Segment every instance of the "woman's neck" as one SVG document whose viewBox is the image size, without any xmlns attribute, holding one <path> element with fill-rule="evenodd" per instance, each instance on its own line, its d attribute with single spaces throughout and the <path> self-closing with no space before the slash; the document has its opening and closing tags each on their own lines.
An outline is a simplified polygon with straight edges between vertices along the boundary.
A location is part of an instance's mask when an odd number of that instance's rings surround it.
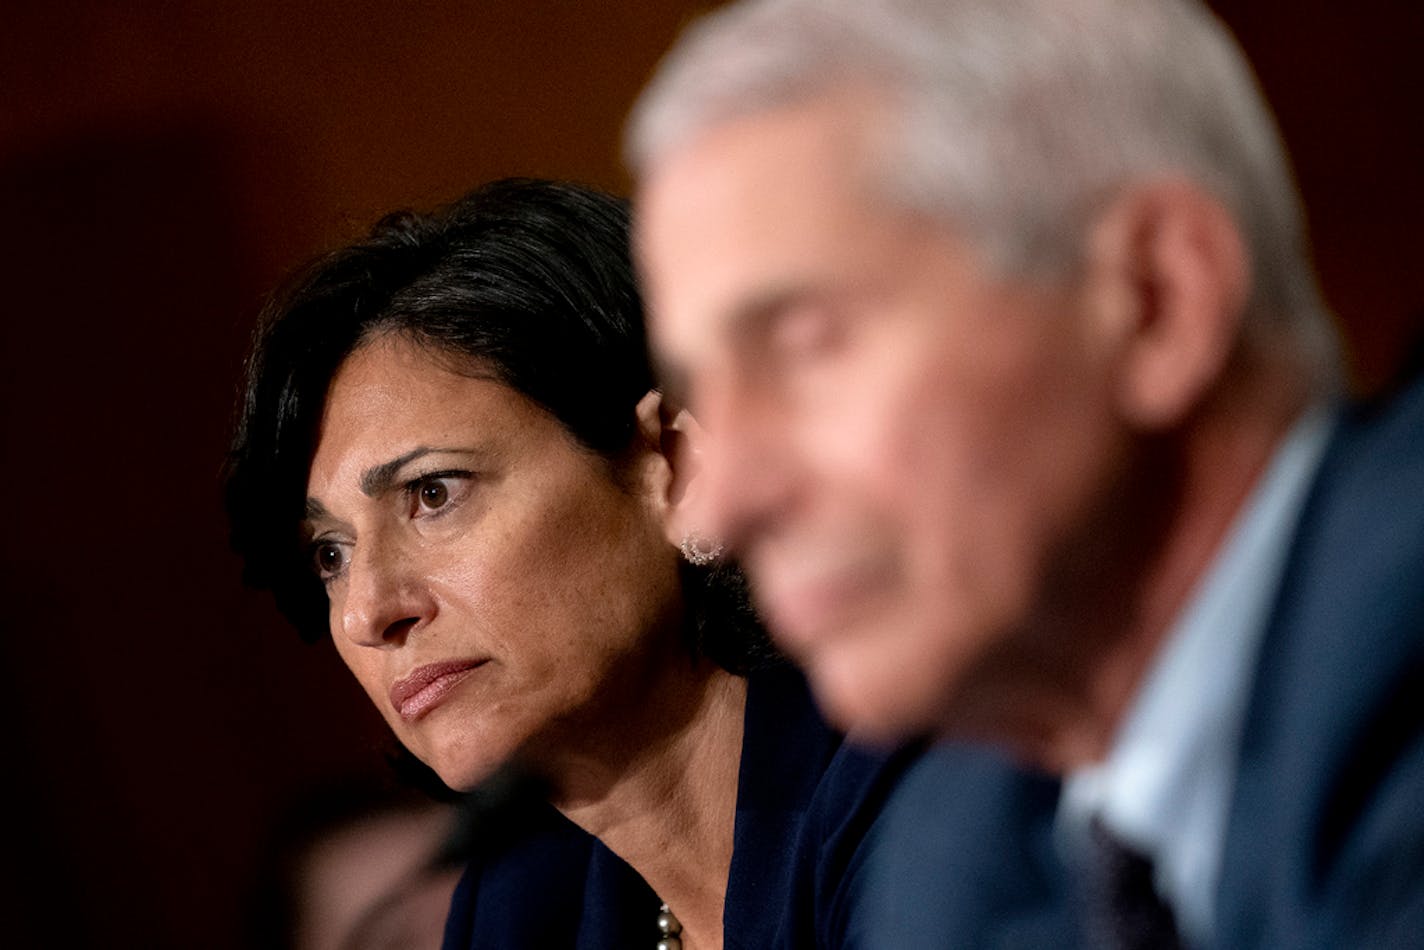
<svg viewBox="0 0 1424 950">
<path fill-rule="evenodd" d="M 618 755 L 583 759 L 557 783 L 554 805 L 635 869 L 669 907 L 683 926 L 682 943 L 685 950 L 718 950 L 722 945 L 722 915 L 733 845 L 734 819 L 746 697 L 746 680 L 705 663 L 680 669 L 645 698 L 639 723 L 613 741 L 641 746 Z"/>
</svg>

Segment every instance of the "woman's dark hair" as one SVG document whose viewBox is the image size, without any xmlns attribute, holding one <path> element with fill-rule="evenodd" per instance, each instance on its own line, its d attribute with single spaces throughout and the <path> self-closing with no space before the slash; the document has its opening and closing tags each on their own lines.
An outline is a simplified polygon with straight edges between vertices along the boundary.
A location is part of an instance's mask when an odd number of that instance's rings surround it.
<svg viewBox="0 0 1424 950">
<path fill-rule="evenodd" d="M 328 387 L 339 366 L 356 348 L 381 335 L 396 334 L 451 360 L 451 368 L 492 375 L 545 409 L 583 446 L 615 462 L 634 444 L 636 402 L 653 387 L 640 297 L 634 281 L 626 202 L 584 186 L 531 179 L 507 179 L 491 183 L 432 213 L 399 212 L 379 220 L 366 239 L 317 259 L 269 303 L 260 320 L 226 471 L 225 491 L 233 548 L 244 558 L 244 582 L 273 592 L 279 608 L 308 640 L 329 634 L 327 598 L 302 550 L 297 530 L 305 514 L 305 488 Z M 776 658 L 751 610 L 742 576 L 731 564 L 709 570 L 683 566 L 691 648 L 738 673 Z"/>
</svg>

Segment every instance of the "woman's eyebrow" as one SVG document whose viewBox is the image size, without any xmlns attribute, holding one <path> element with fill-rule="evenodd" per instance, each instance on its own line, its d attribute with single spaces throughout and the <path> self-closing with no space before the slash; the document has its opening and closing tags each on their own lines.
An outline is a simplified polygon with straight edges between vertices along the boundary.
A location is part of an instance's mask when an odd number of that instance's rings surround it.
<svg viewBox="0 0 1424 950">
<path fill-rule="evenodd" d="M 457 448 L 420 446 L 393 459 L 373 466 L 362 473 L 358 483 L 362 493 L 370 497 L 375 497 L 389 490 L 397 478 L 398 473 L 411 462 L 430 454 L 451 454 L 473 456 L 479 454 L 478 450 L 473 448 Z"/>
<path fill-rule="evenodd" d="M 360 491 L 369 497 L 374 497 L 384 492 L 390 488 L 398 471 L 410 462 L 436 451 L 432 447 L 422 446 L 411 450 L 391 460 L 373 466 L 362 473 L 359 480 Z"/>
<path fill-rule="evenodd" d="M 373 466 L 361 474 L 358 484 L 363 494 L 373 498 L 389 490 L 396 480 L 400 470 L 413 461 L 430 454 L 448 454 L 474 456 L 480 452 L 473 448 L 447 448 L 420 446 L 393 459 Z M 305 503 L 305 521 L 310 523 L 331 517 L 324 505 L 315 497 L 308 497 Z"/>
</svg>

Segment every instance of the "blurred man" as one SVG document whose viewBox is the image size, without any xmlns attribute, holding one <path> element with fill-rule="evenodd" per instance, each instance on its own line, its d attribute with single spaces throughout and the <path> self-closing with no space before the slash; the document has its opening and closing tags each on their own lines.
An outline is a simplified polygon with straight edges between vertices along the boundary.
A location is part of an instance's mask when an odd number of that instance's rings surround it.
<svg viewBox="0 0 1424 950">
<path fill-rule="evenodd" d="M 1424 389 L 1416 385 L 1375 410 L 1342 407 L 1336 337 L 1311 271 L 1300 205 L 1272 119 L 1232 38 L 1199 3 L 1141 0 L 774 0 L 737 4 L 694 26 L 673 51 L 634 111 L 628 154 L 639 180 L 639 251 L 666 382 L 707 430 L 696 528 L 723 541 L 751 571 L 759 604 L 835 719 L 872 737 L 932 732 L 987 741 L 1066 779 L 1055 828 L 1070 863 L 1111 845 L 1151 874 L 1142 903 L 1161 895 L 1167 927 L 1192 946 L 1385 946 L 1419 938 L 1424 898 Z M 932 786 L 907 792 L 905 840 L 954 803 Z"/>
</svg>

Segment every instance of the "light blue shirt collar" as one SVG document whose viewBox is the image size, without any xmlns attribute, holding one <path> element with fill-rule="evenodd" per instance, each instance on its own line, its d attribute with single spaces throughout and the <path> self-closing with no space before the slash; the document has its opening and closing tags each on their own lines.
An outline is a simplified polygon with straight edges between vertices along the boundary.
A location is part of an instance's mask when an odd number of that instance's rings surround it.
<svg viewBox="0 0 1424 950">
<path fill-rule="evenodd" d="M 1210 943 L 1218 876 L 1234 779 L 1237 749 L 1258 654 L 1293 532 L 1338 413 L 1333 407 L 1319 406 L 1305 413 L 1287 435 L 1155 660 L 1104 761 L 1067 776 L 1056 820 L 1059 842 L 1069 859 L 1084 853 L 1089 820 L 1098 814 L 1111 830 L 1154 860 L 1157 890 L 1172 906 L 1182 935 L 1190 946 Z"/>
</svg>

